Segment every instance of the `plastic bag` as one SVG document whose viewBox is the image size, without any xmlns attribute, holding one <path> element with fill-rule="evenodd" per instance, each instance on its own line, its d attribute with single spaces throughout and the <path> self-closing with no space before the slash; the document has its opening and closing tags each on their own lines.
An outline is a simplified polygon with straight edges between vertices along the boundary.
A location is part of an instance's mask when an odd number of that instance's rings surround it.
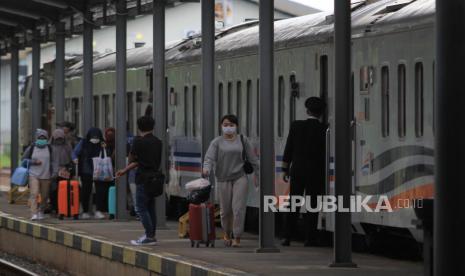
<svg viewBox="0 0 465 276">
<path fill-rule="evenodd" d="M 186 183 L 185 188 L 188 192 L 192 192 L 192 191 L 201 189 L 206 187 L 210 185 L 210 181 L 204 178 L 200 178 Z"/>
<path fill-rule="evenodd" d="M 101 157 L 102 155 L 101 154 L 97 157 L 92 158 L 93 164 L 93 180 L 97 181 L 101 181 L 108 182 L 113 180 L 113 173 L 112 162 L 111 158 L 107 156 L 106 151 L 107 150 L 103 149 L 103 157 Z"/>
</svg>

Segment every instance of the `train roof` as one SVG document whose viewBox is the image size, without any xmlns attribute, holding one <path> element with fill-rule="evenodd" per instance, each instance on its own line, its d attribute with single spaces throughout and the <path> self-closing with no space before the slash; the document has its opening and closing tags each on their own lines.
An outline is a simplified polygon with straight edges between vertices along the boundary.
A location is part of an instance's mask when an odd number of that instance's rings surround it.
<svg viewBox="0 0 465 276">
<path fill-rule="evenodd" d="M 352 3 L 352 36 L 356 37 L 405 29 L 409 29 L 416 26 L 434 24 L 435 0 L 382 0 L 373 2 L 360 0 Z M 275 21 L 275 49 L 278 50 L 283 48 L 332 41 L 334 22 L 333 12 L 323 12 L 314 14 Z M 216 57 L 220 59 L 233 56 L 253 54 L 258 51 L 258 21 L 254 20 L 234 26 L 216 33 L 215 50 Z M 166 64 L 172 64 L 195 61 L 199 59 L 201 54 L 201 36 L 198 35 L 166 46 Z M 142 47 L 127 50 L 127 68 L 131 69 L 145 67 L 150 68 L 152 64 L 152 47 Z M 94 72 L 115 71 L 115 52 L 94 57 Z M 83 63 L 79 62 L 67 70 L 67 77 L 77 76 L 82 74 Z"/>
</svg>

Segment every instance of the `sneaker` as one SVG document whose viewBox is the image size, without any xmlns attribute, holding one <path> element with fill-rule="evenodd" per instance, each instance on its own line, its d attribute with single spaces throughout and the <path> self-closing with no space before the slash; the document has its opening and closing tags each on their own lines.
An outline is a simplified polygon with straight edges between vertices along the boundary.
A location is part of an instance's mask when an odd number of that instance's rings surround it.
<svg viewBox="0 0 465 276">
<path fill-rule="evenodd" d="M 45 216 L 43 212 L 39 212 L 38 215 L 38 220 L 42 220 L 45 219 Z"/>
<path fill-rule="evenodd" d="M 100 211 L 96 211 L 94 215 L 94 218 L 97 219 L 104 219 L 105 217 L 105 215 L 101 212 Z"/>
<path fill-rule="evenodd" d="M 81 219 L 89 219 L 92 217 L 87 213 L 82 213 L 81 215 Z"/>
<path fill-rule="evenodd" d="M 155 245 L 157 241 L 155 238 L 148 238 L 144 235 L 137 240 L 132 240 L 130 241 L 132 245 Z"/>
<path fill-rule="evenodd" d="M 39 215 L 38 214 L 34 214 L 31 218 L 32 222 L 33 221 L 39 220 Z"/>
</svg>

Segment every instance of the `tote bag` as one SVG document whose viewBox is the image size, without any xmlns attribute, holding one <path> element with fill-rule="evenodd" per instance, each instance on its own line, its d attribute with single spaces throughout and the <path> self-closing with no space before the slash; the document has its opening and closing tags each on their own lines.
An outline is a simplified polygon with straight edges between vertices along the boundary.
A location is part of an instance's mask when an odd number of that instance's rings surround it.
<svg viewBox="0 0 465 276">
<path fill-rule="evenodd" d="M 93 180 L 97 181 L 101 181 L 108 182 L 113 180 L 113 173 L 112 162 L 111 158 L 107 156 L 106 151 L 107 150 L 103 149 L 103 155 L 101 151 L 98 157 L 96 157 L 92 158 L 93 164 Z"/>
<path fill-rule="evenodd" d="M 14 172 L 11 178 L 11 183 L 15 185 L 21 186 L 25 186 L 26 185 L 28 181 L 29 171 L 29 162 L 28 160 L 24 160 L 21 164 L 21 166 L 17 167 Z"/>
</svg>

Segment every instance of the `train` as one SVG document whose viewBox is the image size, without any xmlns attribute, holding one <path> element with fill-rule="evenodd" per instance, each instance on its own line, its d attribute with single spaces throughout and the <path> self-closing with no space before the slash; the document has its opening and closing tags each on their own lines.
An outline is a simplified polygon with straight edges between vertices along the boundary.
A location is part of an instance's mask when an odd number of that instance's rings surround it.
<svg viewBox="0 0 465 276">
<path fill-rule="evenodd" d="M 367 235 L 385 228 L 405 234 L 418 241 L 422 242 L 422 232 L 411 223 L 417 217 L 410 205 L 413 201 L 434 197 L 434 134 L 435 60 L 434 29 L 435 0 L 359 1 L 352 4 L 352 84 L 347 89 L 351 99 L 352 129 L 352 178 L 352 190 L 355 195 L 373 196 L 371 205 L 381 196 L 388 196 L 394 212 L 361 212 L 352 214 L 352 231 L 356 234 Z M 307 118 L 304 102 L 309 96 L 317 96 L 326 100 L 328 108 L 322 120 L 328 124 L 327 143 L 327 175 L 326 194 L 334 194 L 335 105 L 334 76 L 334 15 L 329 11 L 294 18 L 278 20 L 274 22 L 275 63 L 274 73 L 275 147 L 275 195 L 289 194 L 289 184 L 282 180 L 282 156 L 291 121 Z M 166 45 L 166 76 L 168 144 L 166 156 L 169 179 L 166 190 L 169 198 L 186 196 L 185 183 L 201 176 L 201 35 L 197 35 Z M 218 126 L 221 115 L 238 114 L 240 131 L 251 139 L 257 153 L 259 152 L 259 92 L 258 21 L 248 21 L 241 24 L 217 31 L 215 37 L 215 121 Z M 153 101 L 152 47 L 141 47 L 127 50 L 127 124 L 129 132 L 136 133 L 136 120 Z M 115 52 L 94 57 L 93 99 L 94 125 L 103 128 L 115 125 Z M 77 58 L 66 67 L 65 106 L 66 120 L 76 123 L 78 131 L 82 136 L 81 119 L 83 93 L 82 80 L 83 62 Z M 43 125 L 54 128 L 53 103 L 53 64 L 45 67 L 41 75 L 44 80 L 42 100 Z M 29 144 L 31 135 L 30 124 L 31 88 L 26 84 L 21 100 L 21 145 Z M 318 227 L 331 232 L 334 227 L 334 214 L 321 213 Z M 259 192 L 251 187 L 248 199 L 248 212 L 259 207 Z M 221 135 L 219 126 L 215 134 Z"/>
</svg>

